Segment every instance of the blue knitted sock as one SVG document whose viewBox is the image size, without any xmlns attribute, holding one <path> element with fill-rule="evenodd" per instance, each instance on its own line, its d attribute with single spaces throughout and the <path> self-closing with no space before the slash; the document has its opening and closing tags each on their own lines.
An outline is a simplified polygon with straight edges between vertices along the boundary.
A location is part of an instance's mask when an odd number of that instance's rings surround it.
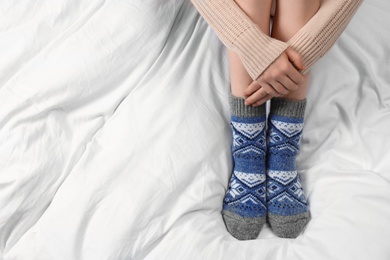
<svg viewBox="0 0 390 260">
<path fill-rule="evenodd" d="M 267 165 L 267 196 L 268 220 L 275 234 L 280 237 L 291 238 L 297 237 L 309 220 L 309 215 L 307 202 L 301 185 L 296 165 L 296 157 L 299 152 L 299 143 L 303 127 L 304 119 L 304 113 L 306 104 L 306 100 L 299 101 L 274 98 L 271 102 L 271 106 L 268 124 L 268 142 Z"/>
<path fill-rule="evenodd" d="M 230 97 L 232 114 L 231 119 L 231 125 L 233 133 L 233 140 L 232 149 L 234 165 L 233 173 L 230 180 L 229 186 L 224 199 L 222 215 L 228 231 L 237 239 L 241 240 L 256 239 L 266 220 L 266 183 L 265 164 L 266 148 L 265 129 L 266 123 L 265 106 L 255 107 L 245 106 L 243 98 Z"/>
</svg>

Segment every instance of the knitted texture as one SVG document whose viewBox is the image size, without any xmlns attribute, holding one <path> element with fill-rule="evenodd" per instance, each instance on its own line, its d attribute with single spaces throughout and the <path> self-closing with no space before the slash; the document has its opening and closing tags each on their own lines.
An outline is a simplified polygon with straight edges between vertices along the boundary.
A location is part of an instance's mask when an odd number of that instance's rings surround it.
<svg viewBox="0 0 390 260">
<path fill-rule="evenodd" d="M 267 176 L 267 204 L 269 216 L 269 221 L 273 230 L 278 236 L 285 237 L 297 237 L 308 220 L 308 206 L 300 181 L 296 165 L 296 157 L 299 152 L 299 144 L 304 122 L 303 114 L 304 112 L 306 101 L 294 101 L 288 100 L 276 99 L 271 101 L 271 108 L 269 117 L 268 132 Z"/>
<path fill-rule="evenodd" d="M 303 119 L 283 117 L 281 116 L 270 116 L 269 137 L 268 168 L 267 172 L 268 178 L 268 210 L 272 213 L 280 215 L 293 215 L 306 212 L 307 208 L 306 200 L 300 183 L 297 171 L 295 159 L 299 151 L 299 141 L 303 125 Z"/>
<path fill-rule="evenodd" d="M 244 66 L 251 77 L 255 80 L 266 70 L 268 66 L 278 58 L 289 46 L 302 54 L 306 72 L 321 57 L 332 47 L 349 22 L 363 0 L 321 0 L 321 5 L 318 11 L 305 26 L 304 26 L 286 43 L 272 38 L 260 30 L 240 8 L 233 0 L 191 0 L 200 13 L 214 30 L 222 42 L 230 49 L 236 52 L 242 61 Z"/>
<path fill-rule="evenodd" d="M 239 239 L 255 239 L 265 221 L 266 211 L 266 182 L 265 163 L 266 147 L 265 130 L 266 122 L 265 107 L 260 108 L 247 107 L 243 106 L 245 100 L 232 97 L 232 109 L 231 124 L 233 135 L 232 151 L 234 166 L 228 189 L 223 202 L 223 215 L 228 231 L 235 237 Z"/>
</svg>

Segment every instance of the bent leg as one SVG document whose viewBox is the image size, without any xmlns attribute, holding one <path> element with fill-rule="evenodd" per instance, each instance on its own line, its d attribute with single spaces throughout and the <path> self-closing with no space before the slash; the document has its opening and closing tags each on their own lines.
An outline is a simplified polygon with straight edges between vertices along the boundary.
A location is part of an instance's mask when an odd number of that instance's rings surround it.
<svg viewBox="0 0 390 260">
<path fill-rule="evenodd" d="M 282 41 L 286 42 L 296 34 L 314 15 L 318 10 L 320 6 L 320 0 L 277 0 L 276 8 L 274 18 L 272 29 L 272 37 Z M 299 86 L 298 90 L 291 92 L 283 97 L 283 98 L 295 100 L 301 100 L 306 98 L 309 82 L 309 76 L 307 75 L 304 83 Z"/>
<path fill-rule="evenodd" d="M 305 83 L 299 86 L 299 89 L 286 95 L 281 98 L 275 98 L 271 100 L 271 105 L 268 124 L 267 179 L 267 198 L 268 220 L 275 234 L 281 237 L 294 238 L 298 236 L 309 220 L 309 214 L 307 202 L 300 181 L 296 165 L 296 157 L 299 152 L 299 143 L 303 127 L 306 102 L 306 96 L 308 84 L 308 78 Z M 272 36 L 280 40 L 287 41 L 316 13 L 319 7 L 319 0 L 278 0 L 273 25 Z"/>
<path fill-rule="evenodd" d="M 266 220 L 266 177 L 265 166 L 266 144 L 265 137 L 266 131 L 265 127 L 266 123 L 265 106 L 254 107 L 250 106 L 245 106 L 244 91 L 253 81 L 246 71 L 239 58 L 234 52 L 229 51 L 229 57 L 232 93 L 230 101 L 231 113 L 232 143 L 233 171 L 223 203 L 223 209 L 222 214 L 227 230 L 236 238 L 241 240 L 256 239 Z M 271 0 L 236 0 L 238 4 L 247 15 L 263 30 L 269 34 Z"/>
</svg>

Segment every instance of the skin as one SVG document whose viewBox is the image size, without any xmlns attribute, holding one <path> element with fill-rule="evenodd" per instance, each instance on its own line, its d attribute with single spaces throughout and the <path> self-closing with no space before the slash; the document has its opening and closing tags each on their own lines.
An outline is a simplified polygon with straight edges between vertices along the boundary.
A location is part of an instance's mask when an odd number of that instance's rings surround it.
<svg viewBox="0 0 390 260">
<path fill-rule="evenodd" d="M 309 80 L 309 76 L 299 73 L 304 67 L 302 56 L 292 48 L 288 48 L 285 52 L 280 55 L 260 76 L 257 80 L 253 80 L 246 71 L 240 59 L 236 53 L 232 51 L 228 51 L 230 69 L 231 85 L 231 91 L 234 96 L 246 98 L 245 105 L 259 106 L 274 97 L 281 97 L 294 100 L 301 100 L 306 98 Z M 272 5 L 272 0 L 236 0 L 236 2 L 252 21 L 257 24 L 264 33 L 272 37 L 285 42 L 295 35 L 298 30 L 303 27 L 318 10 L 320 6 L 320 0 L 276 0 L 276 9 L 273 18 L 272 32 L 270 32 L 270 20 Z"/>
</svg>

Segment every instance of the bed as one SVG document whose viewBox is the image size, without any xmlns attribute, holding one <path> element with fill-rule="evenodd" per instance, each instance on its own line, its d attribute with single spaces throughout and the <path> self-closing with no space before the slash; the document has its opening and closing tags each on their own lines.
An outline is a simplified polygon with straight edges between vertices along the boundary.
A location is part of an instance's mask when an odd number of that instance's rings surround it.
<svg viewBox="0 0 390 260">
<path fill-rule="evenodd" d="M 220 213 L 232 166 L 230 147 L 228 63 L 223 46 L 189 1 L 179 0 L 83 0 L 43 0 L 39 1 L 22 0 L 0 2 L 0 260 L 193 259 L 283 259 L 300 260 L 319 259 L 390 260 L 390 28 L 390 1 L 372 0 L 365 1 L 335 46 L 313 67 L 305 124 L 298 163 L 302 181 L 310 205 L 311 219 L 303 233 L 296 239 L 277 238 L 266 224 L 257 240 L 238 241 L 227 232 Z"/>
</svg>

